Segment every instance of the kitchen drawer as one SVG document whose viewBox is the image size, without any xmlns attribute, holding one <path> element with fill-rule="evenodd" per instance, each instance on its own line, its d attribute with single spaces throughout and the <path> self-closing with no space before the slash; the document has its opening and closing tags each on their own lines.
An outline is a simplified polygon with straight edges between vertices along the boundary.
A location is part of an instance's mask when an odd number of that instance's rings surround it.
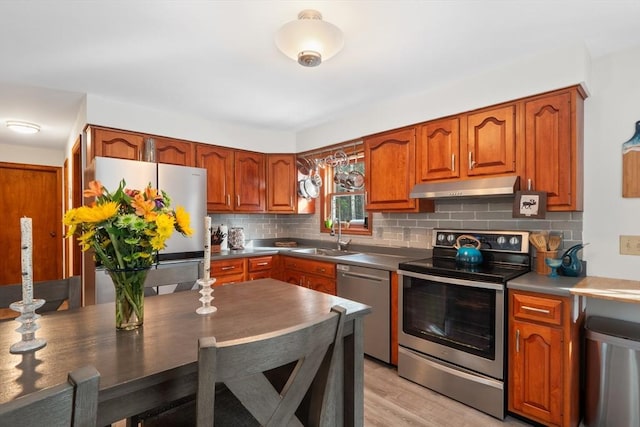
<svg viewBox="0 0 640 427">
<path fill-rule="evenodd" d="M 245 264 L 245 258 L 238 258 L 236 259 L 231 259 L 227 260 L 215 261 L 211 262 L 211 276 L 216 277 L 216 278 L 221 275 L 234 274 L 240 273 L 244 276 Z"/>
<path fill-rule="evenodd" d="M 248 272 L 254 272 L 267 270 L 271 270 L 273 262 L 272 256 L 266 256 L 262 257 L 254 257 L 248 259 Z"/>
<path fill-rule="evenodd" d="M 336 268 L 334 263 L 318 261 L 293 257 L 285 257 L 284 265 L 285 269 L 291 269 L 305 272 L 306 273 L 318 275 L 331 278 L 336 278 Z"/>
<path fill-rule="evenodd" d="M 560 326 L 562 323 L 562 307 L 563 301 L 561 300 L 549 297 L 542 297 L 512 292 L 513 314 L 514 318 L 520 320 L 524 320 L 540 322 L 547 324 Z"/>
<path fill-rule="evenodd" d="M 213 287 L 227 284 L 236 283 L 245 281 L 245 276 L 243 271 L 239 272 L 229 274 L 214 276 L 216 280 Z"/>
</svg>

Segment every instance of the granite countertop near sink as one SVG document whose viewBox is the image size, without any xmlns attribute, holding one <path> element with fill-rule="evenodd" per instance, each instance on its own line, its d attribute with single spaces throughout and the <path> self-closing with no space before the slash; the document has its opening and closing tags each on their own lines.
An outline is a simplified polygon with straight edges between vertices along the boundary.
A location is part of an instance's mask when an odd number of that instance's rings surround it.
<svg viewBox="0 0 640 427">
<path fill-rule="evenodd" d="M 551 277 L 547 275 L 539 274 L 534 272 L 530 272 L 507 282 L 507 288 L 512 289 L 520 290 L 567 297 L 571 296 L 571 289 L 579 283 L 585 277 L 569 277 L 565 276 Z"/>
</svg>

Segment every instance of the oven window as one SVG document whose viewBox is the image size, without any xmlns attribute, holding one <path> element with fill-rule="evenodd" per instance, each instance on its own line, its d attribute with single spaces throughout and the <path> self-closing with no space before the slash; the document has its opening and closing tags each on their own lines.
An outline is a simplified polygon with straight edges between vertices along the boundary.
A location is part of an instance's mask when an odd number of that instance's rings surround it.
<svg viewBox="0 0 640 427">
<path fill-rule="evenodd" d="M 408 334 L 431 341 L 488 359 L 495 360 L 495 338 L 496 294 L 495 290 L 448 284 L 413 277 L 409 280 L 405 280 L 403 287 L 403 331 Z"/>
</svg>

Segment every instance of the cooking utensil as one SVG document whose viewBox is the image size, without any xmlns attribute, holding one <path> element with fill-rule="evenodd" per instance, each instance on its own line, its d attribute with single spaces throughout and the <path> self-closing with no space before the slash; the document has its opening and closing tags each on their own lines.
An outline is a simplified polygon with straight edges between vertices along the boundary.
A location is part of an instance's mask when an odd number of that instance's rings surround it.
<svg viewBox="0 0 640 427">
<path fill-rule="evenodd" d="M 304 181 L 304 189 L 306 193 L 309 197 L 314 199 L 318 197 L 319 197 L 319 188 L 316 184 L 312 178 L 306 178 Z"/>
<path fill-rule="evenodd" d="M 454 246 L 457 250 L 456 257 L 455 255 L 456 262 L 472 265 L 476 265 L 481 264 L 483 260 L 481 251 L 479 250 L 481 243 L 479 240 L 472 236 L 463 234 L 458 237 Z M 464 245 L 460 242 L 464 239 L 467 241 Z M 475 242 L 475 247 L 473 243 L 467 243 L 470 241 Z"/>
<path fill-rule="evenodd" d="M 547 240 L 545 236 L 541 233 L 531 233 L 530 236 L 530 242 L 535 246 L 538 251 L 542 251 L 546 252 L 547 250 Z"/>
<path fill-rule="evenodd" d="M 306 178 L 304 179 L 299 180 L 298 185 L 298 194 L 302 197 L 308 200 L 310 199 L 310 197 L 308 193 L 306 192 L 305 185 Z"/>
<path fill-rule="evenodd" d="M 548 247 L 550 251 L 557 251 L 562 241 L 562 237 L 559 235 L 550 235 L 548 241 Z"/>
<path fill-rule="evenodd" d="M 351 170 L 348 175 L 346 181 L 350 188 L 356 190 L 362 189 L 364 187 L 365 177 L 361 172 L 356 170 Z"/>
</svg>

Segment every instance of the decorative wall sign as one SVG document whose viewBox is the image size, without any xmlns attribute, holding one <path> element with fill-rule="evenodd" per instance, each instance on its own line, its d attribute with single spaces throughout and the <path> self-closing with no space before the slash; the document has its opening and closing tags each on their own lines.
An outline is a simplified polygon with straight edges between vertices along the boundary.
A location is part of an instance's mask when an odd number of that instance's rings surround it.
<svg viewBox="0 0 640 427">
<path fill-rule="evenodd" d="M 546 212 L 547 196 L 547 192 L 523 191 L 516 191 L 513 207 L 513 217 L 517 217 L 536 218 L 540 219 L 545 218 Z"/>
<path fill-rule="evenodd" d="M 623 144 L 622 148 L 623 160 L 622 194 L 624 198 L 636 197 L 640 197 L 640 120 L 636 124 L 636 128 L 635 133 L 631 139 Z"/>
</svg>

